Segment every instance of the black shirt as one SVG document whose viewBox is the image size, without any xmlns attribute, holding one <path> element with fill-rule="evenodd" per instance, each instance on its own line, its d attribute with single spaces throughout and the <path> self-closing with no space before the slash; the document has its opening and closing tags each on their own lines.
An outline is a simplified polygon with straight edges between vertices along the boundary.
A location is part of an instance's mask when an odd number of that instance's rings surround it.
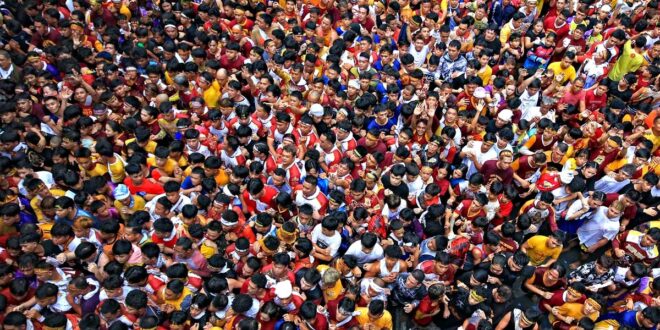
<svg viewBox="0 0 660 330">
<path fill-rule="evenodd" d="M 398 196 L 402 199 L 407 200 L 410 192 L 408 186 L 402 182 L 397 186 L 392 185 L 390 181 L 390 175 L 389 173 L 381 177 L 381 181 L 383 185 L 384 188 L 387 189 L 391 190 L 394 194 Z"/>
</svg>

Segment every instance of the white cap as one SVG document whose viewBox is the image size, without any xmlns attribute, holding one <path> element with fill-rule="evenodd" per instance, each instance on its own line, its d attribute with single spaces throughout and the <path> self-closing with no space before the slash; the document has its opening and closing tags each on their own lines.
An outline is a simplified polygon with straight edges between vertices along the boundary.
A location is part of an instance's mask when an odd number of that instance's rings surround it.
<svg viewBox="0 0 660 330">
<path fill-rule="evenodd" d="M 508 109 L 504 109 L 498 114 L 498 118 L 503 121 L 507 122 L 511 122 L 513 116 L 513 112 L 512 111 Z"/>
<path fill-rule="evenodd" d="M 358 81 L 358 80 L 353 79 L 348 82 L 348 87 L 352 87 L 358 89 L 360 89 L 360 85 Z"/>
<path fill-rule="evenodd" d="M 486 98 L 487 94 L 486 90 L 482 87 L 477 87 L 474 92 L 473 94 L 475 98 Z"/>
<path fill-rule="evenodd" d="M 612 11 L 612 9 L 610 5 L 603 5 L 600 9 L 603 11 L 608 12 L 608 13 Z"/>
<path fill-rule="evenodd" d="M 322 117 L 324 113 L 324 109 L 322 105 L 318 104 L 314 104 L 310 106 L 309 113 L 311 116 Z"/>
<path fill-rule="evenodd" d="M 126 198 L 130 197 L 130 193 L 129 188 L 125 185 L 123 184 L 119 184 L 115 189 L 113 193 L 116 200 L 122 200 Z"/>
<path fill-rule="evenodd" d="M 282 299 L 286 299 L 290 297 L 292 295 L 293 291 L 292 285 L 289 280 L 285 280 L 285 281 L 278 282 L 275 286 L 275 294 L 278 298 Z"/>
</svg>

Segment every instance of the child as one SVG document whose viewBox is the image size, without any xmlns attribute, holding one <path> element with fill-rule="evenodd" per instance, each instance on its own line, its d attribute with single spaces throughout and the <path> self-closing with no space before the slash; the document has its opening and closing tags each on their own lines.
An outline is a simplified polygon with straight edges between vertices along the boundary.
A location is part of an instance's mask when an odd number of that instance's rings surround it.
<svg viewBox="0 0 660 330">
<path fill-rule="evenodd" d="M 508 58 L 515 58 L 516 61 L 520 60 L 524 53 L 524 48 L 523 50 L 521 36 L 520 32 L 513 32 L 510 37 L 508 42 L 503 46 L 500 52 L 501 54 L 501 63 L 506 63 Z"/>
<path fill-rule="evenodd" d="M 556 35 L 554 32 L 549 32 L 544 39 L 543 43 L 535 44 L 533 46 L 527 53 L 527 58 L 524 64 L 524 68 L 528 70 L 528 72 L 534 72 L 539 68 L 543 68 L 547 67 L 548 62 L 551 58 L 554 52 Z"/>
</svg>

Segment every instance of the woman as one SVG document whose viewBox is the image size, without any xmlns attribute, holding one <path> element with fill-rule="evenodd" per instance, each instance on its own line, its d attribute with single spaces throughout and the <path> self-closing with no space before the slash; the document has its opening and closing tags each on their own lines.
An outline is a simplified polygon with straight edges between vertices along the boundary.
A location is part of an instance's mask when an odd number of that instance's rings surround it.
<svg viewBox="0 0 660 330">
<path fill-rule="evenodd" d="M 536 19 L 532 24 L 531 28 L 525 33 L 524 44 L 524 49 L 530 49 L 536 44 L 540 44 L 545 37 L 545 33 L 544 29 L 543 20 L 541 19 Z"/>
<path fill-rule="evenodd" d="M 121 125 L 115 121 L 111 120 L 106 123 L 105 128 L 105 132 L 106 138 L 110 141 L 113 146 L 113 151 L 116 153 L 121 154 L 126 140 L 128 136 Z"/>
<path fill-rule="evenodd" d="M 566 283 L 564 277 L 566 270 L 561 264 L 554 263 L 551 267 L 537 267 L 534 273 L 525 282 L 524 286 L 529 292 L 539 296 L 541 298 L 550 299 L 552 296 L 554 291 L 559 289 L 565 287 Z"/>
</svg>

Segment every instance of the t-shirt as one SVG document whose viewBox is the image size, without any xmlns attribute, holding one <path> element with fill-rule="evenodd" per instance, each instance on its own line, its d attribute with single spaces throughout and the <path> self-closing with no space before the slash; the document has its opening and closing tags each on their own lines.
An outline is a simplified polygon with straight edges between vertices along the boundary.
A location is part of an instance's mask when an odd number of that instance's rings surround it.
<svg viewBox="0 0 660 330">
<path fill-rule="evenodd" d="M 392 316 L 386 309 L 381 317 L 375 320 L 370 320 L 368 313 L 368 307 L 358 307 L 355 311 L 361 313 L 356 317 L 360 325 L 371 324 L 375 325 L 376 329 L 393 329 Z"/>
<path fill-rule="evenodd" d="M 632 47 L 632 41 L 630 40 L 624 44 L 623 49 L 621 55 L 618 59 L 610 72 L 608 76 L 612 81 L 618 81 L 623 78 L 625 74 L 636 71 L 642 65 L 644 61 L 643 57 L 635 52 Z"/>
<path fill-rule="evenodd" d="M 562 245 L 551 249 L 547 247 L 547 240 L 549 239 L 547 236 L 537 235 L 530 238 L 527 242 L 528 247 L 527 250 L 527 255 L 529 256 L 531 264 L 537 266 L 543 263 L 549 257 L 553 259 L 557 259 L 562 251 Z"/>
<path fill-rule="evenodd" d="M 156 195 L 164 193 L 164 189 L 162 186 L 147 179 L 144 179 L 140 185 L 135 185 L 132 179 L 127 177 L 124 181 L 124 184 L 128 187 L 131 194 L 143 195 L 146 194 L 152 194 Z"/>
<path fill-rule="evenodd" d="M 312 236 L 311 241 L 318 245 L 320 241 L 325 245 L 330 248 L 330 255 L 334 257 L 336 256 L 341 244 L 342 239 L 340 234 L 335 231 L 333 236 L 330 237 L 323 234 L 322 231 L 322 224 L 317 224 L 312 231 Z"/>
<path fill-rule="evenodd" d="M 562 85 L 568 81 L 572 81 L 575 79 L 576 75 L 576 71 L 574 67 L 570 66 L 564 70 L 561 66 L 561 62 L 553 62 L 548 66 L 548 70 L 554 71 L 553 72 L 555 76 L 556 76 L 560 74 L 563 74 L 563 78 L 561 82 Z"/>
</svg>

